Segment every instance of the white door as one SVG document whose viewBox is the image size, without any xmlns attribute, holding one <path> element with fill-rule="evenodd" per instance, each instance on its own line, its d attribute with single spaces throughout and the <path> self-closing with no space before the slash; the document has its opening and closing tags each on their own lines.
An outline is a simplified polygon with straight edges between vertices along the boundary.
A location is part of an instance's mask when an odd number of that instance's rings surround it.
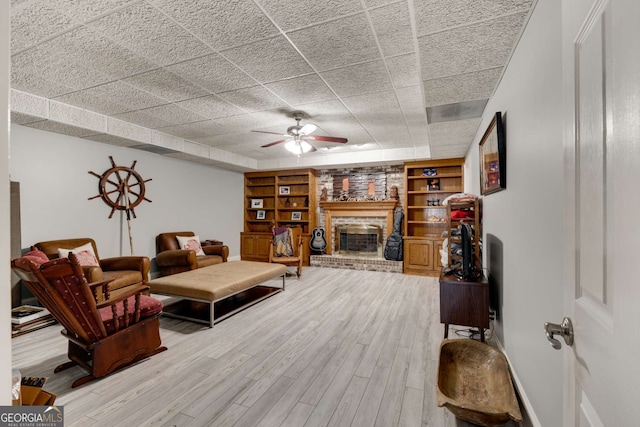
<svg viewBox="0 0 640 427">
<path fill-rule="evenodd" d="M 640 425 L 640 271 L 640 0 L 562 0 L 563 26 L 564 127 L 566 180 L 565 239 L 565 314 L 573 320 L 575 340 L 573 347 L 563 345 L 565 369 L 564 426 L 596 426 L 619 427 Z"/>
</svg>

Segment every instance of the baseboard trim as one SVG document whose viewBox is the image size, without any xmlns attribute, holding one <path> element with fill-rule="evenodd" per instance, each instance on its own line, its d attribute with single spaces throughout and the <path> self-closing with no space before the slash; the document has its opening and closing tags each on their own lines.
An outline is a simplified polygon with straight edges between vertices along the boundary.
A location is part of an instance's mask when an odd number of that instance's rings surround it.
<svg viewBox="0 0 640 427">
<path fill-rule="evenodd" d="M 502 352 L 507 360 L 509 366 L 510 372 L 516 387 L 516 391 L 521 402 L 524 406 L 523 421 L 519 426 L 526 427 L 542 427 L 542 426 L 534 411 L 530 401 L 525 391 L 511 362 L 507 353 L 498 338 L 494 335 L 494 341 L 497 346 Z"/>
</svg>

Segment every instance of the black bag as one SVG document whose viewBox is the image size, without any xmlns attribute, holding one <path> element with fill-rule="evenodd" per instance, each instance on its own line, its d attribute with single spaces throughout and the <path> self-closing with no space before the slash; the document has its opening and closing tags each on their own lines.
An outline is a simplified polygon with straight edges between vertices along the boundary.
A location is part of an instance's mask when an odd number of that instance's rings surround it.
<svg viewBox="0 0 640 427">
<path fill-rule="evenodd" d="M 391 234 L 387 239 L 384 251 L 384 257 L 386 260 L 403 261 L 403 240 L 402 236 L 403 212 L 398 209 L 394 214 L 394 219 L 393 230 Z"/>
</svg>

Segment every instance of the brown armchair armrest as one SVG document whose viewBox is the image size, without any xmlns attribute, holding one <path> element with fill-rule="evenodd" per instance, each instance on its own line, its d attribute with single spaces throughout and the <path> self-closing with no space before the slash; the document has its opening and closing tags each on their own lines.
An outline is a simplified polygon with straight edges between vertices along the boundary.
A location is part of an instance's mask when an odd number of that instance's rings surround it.
<svg viewBox="0 0 640 427">
<path fill-rule="evenodd" d="M 222 257 L 223 258 L 223 262 L 227 262 L 227 258 L 228 256 L 229 250 L 228 246 L 224 245 L 211 245 L 207 246 L 203 246 L 202 248 L 206 255 L 218 255 Z"/>
<path fill-rule="evenodd" d="M 122 257 L 115 257 L 100 260 L 100 265 L 104 271 L 134 270 L 142 273 L 144 281 L 148 281 L 148 273 L 150 269 L 150 261 L 148 257 L 142 256 L 126 256 Z"/>
<path fill-rule="evenodd" d="M 103 281 L 103 269 L 99 266 L 81 266 L 86 279 L 89 283 Z"/>
<path fill-rule="evenodd" d="M 196 258 L 195 251 L 191 250 L 167 250 L 157 254 L 156 259 L 158 266 L 163 267 L 186 266 L 191 266 L 191 270 L 197 268 L 197 262 Z"/>
</svg>

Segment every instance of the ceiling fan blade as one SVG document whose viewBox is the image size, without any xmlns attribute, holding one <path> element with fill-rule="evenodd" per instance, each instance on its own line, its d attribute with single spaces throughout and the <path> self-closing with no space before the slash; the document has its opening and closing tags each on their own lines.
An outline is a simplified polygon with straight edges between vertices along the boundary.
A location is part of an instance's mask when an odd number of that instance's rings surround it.
<svg viewBox="0 0 640 427">
<path fill-rule="evenodd" d="M 251 132 L 260 133 L 270 134 L 279 135 L 288 136 L 285 134 L 275 132 L 263 131 L 256 130 L 252 130 Z"/>
<path fill-rule="evenodd" d="M 346 138 L 334 137 L 327 136 L 313 135 L 309 135 L 304 137 L 312 140 L 327 142 L 343 143 L 347 143 L 348 139 Z"/>
<path fill-rule="evenodd" d="M 281 140 L 275 141 L 268 144 L 262 145 L 261 148 L 265 148 L 273 146 L 279 144 L 283 142 L 288 141 L 288 139 L 283 139 Z"/>
<path fill-rule="evenodd" d="M 299 131 L 300 134 L 303 135 L 308 135 L 314 132 L 317 128 L 317 126 L 312 124 L 305 124 Z"/>
<path fill-rule="evenodd" d="M 308 152 L 313 152 L 317 151 L 316 147 L 312 146 L 314 145 L 308 144 L 312 147 L 311 148 Z"/>
</svg>

